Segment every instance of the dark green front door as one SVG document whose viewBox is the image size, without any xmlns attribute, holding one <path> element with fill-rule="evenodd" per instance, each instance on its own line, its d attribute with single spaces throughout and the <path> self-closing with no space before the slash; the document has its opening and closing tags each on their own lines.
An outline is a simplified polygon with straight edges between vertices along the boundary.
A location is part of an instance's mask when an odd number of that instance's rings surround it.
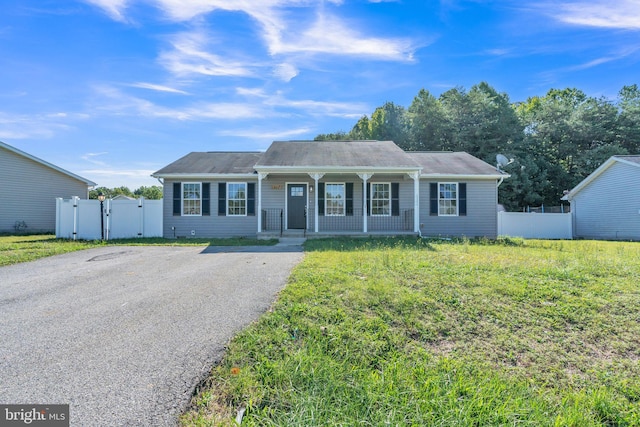
<svg viewBox="0 0 640 427">
<path fill-rule="evenodd" d="M 307 188 L 306 184 L 287 184 L 287 229 L 304 229 L 306 225 L 305 222 L 305 211 L 307 196 Z"/>
</svg>

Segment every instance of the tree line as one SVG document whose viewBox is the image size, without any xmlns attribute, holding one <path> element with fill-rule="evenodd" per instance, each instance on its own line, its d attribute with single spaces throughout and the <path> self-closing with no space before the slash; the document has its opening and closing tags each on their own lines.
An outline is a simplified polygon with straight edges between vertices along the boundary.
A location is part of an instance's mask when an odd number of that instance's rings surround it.
<svg viewBox="0 0 640 427">
<path fill-rule="evenodd" d="M 128 187 L 124 186 L 112 188 L 102 187 L 97 187 L 89 192 L 89 199 L 97 199 L 99 194 L 102 193 L 107 198 L 113 198 L 119 195 L 121 195 L 138 199 L 138 198 L 143 197 L 150 200 L 159 200 L 163 198 L 163 190 L 161 186 L 152 185 L 154 186 L 142 186 L 132 191 Z"/>
<path fill-rule="evenodd" d="M 615 100 L 588 96 L 583 91 L 573 88 L 549 90 L 546 95 L 530 97 L 526 101 L 512 103 L 506 93 L 500 93 L 483 81 L 467 91 L 460 87 L 449 90 L 436 97 L 424 88 L 420 90 L 408 108 L 389 102 L 378 108 L 370 115 L 361 117 L 350 131 L 318 135 L 315 140 L 391 140 L 407 151 L 465 151 L 491 164 L 496 164 L 496 154 L 502 154 L 515 161 L 503 169 L 512 176 L 499 187 L 499 200 L 510 210 L 520 210 L 525 206 L 558 205 L 565 189 L 571 189 L 612 155 L 640 154 L 640 90 L 636 84 L 622 87 Z"/>
</svg>

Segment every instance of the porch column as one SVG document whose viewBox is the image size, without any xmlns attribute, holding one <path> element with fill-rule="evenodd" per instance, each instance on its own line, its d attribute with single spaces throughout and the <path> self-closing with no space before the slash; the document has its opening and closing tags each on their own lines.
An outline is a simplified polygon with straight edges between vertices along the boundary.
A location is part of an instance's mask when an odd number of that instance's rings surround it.
<svg viewBox="0 0 640 427">
<path fill-rule="evenodd" d="M 262 180 L 267 177 L 268 173 L 264 173 L 260 172 L 259 174 L 258 172 L 258 205 L 257 214 L 258 218 L 257 225 L 258 229 L 257 231 L 259 234 L 262 230 Z"/>
<path fill-rule="evenodd" d="M 314 232 L 318 234 L 319 223 L 318 216 L 319 218 L 318 205 L 318 182 L 324 175 L 324 173 L 309 173 L 309 176 L 314 179 L 315 190 L 314 193 Z"/>
<path fill-rule="evenodd" d="M 420 214 L 419 210 L 420 202 L 419 190 L 420 172 L 414 172 L 409 175 L 414 181 L 414 232 L 419 233 L 420 231 Z"/>
<path fill-rule="evenodd" d="M 367 197 L 367 180 L 371 178 L 374 175 L 370 173 L 359 173 L 357 174 L 363 181 L 363 232 L 366 233 L 368 232 L 367 213 L 367 206 L 368 202 Z"/>
</svg>

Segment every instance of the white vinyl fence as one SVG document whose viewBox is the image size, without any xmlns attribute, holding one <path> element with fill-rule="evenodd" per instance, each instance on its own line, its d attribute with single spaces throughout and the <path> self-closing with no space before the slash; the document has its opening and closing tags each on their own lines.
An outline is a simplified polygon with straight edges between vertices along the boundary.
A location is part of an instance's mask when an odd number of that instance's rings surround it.
<svg viewBox="0 0 640 427">
<path fill-rule="evenodd" d="M 163 230 L 162 209 L 162 200 L 147 200 L 143 198 L 136 200 L 114 200 L 108 199 L 103 202 L 103 209 L 101 213 L 99 200 L 86 200 L 75 197 L 70 199 L 56 198 L 56 238 L 63 238 L 90 240 L 101 239 L 103 235 L 105 240 L 121 238 L 148 237 L 162 237 Z"/>
<path fill-rule="evenodd" d="M 534 213 L 512 212 L 498 212 L 498 235 L 537 239 L 572 239 L 572 217 L 571 213 Z"/>
</svg>

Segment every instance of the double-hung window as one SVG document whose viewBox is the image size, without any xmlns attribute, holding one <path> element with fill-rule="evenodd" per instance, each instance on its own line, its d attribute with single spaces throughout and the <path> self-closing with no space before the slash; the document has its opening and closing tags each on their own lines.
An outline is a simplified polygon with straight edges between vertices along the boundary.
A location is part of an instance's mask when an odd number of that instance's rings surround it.
<svg viewBox="0 0 640 427">
<path fill-rule="evenodd" d="M 345 216 L 345 183 L 325 183 L 325 216 Z"/>
<path fill-rule="evenodd" d="M 191 215 L 198 216 L 202 214 L 201 208 L 202 198 L 201 187 L 201 183 L 182 183 L 182 214 L 186 216 Z"/>
<path fill-rule="evenodd" d="M 438 215 L 443 216 L 454 216 L 458 215 L 458 183 L 438 183 Z"/>
<path fill-rule="evenodd" d="M 227 215 L 232 216 L 247 216 L 247 183 L 227 183 Z"/>
<path fill-rule="evenodd" d="M 376 216 L 387 216 L 391 215 L 391 194 L 390 183 L 371 183 L 371 215 Z"/>
</svg>

